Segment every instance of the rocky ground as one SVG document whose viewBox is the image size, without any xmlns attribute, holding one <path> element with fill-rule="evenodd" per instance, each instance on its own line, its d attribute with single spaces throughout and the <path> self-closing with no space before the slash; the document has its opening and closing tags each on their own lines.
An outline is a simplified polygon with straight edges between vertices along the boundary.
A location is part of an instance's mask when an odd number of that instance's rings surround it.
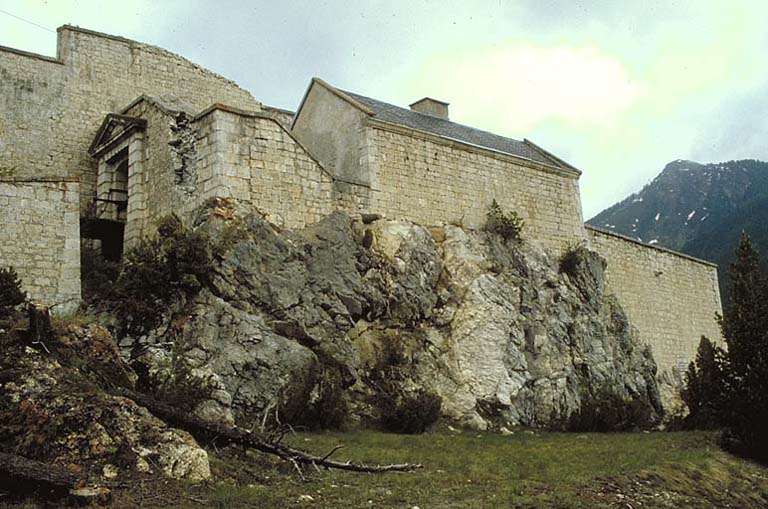
<svg viewBox="0 0 768 509">
<path fill-rule="evenodd" d="M 171 428 L 129 399 L 111 394 L 104 387 L 132 384 L 135 376 L 121 358 L 109 332 L 98 326 L 82 327 L 73 324 L 64 331 L 44 343 L 29 346 L 21 337 L 23 332 L 13 331 L 0 333 L 3 354 L 0 358 L 0 443 L 5 451 L 40 461 L 86 478 L 114 479 L 124 474 L 152 474 L 181 479 L 202 480 L 211 477 L 207 454 L 187 432 Z"/>
</svg>

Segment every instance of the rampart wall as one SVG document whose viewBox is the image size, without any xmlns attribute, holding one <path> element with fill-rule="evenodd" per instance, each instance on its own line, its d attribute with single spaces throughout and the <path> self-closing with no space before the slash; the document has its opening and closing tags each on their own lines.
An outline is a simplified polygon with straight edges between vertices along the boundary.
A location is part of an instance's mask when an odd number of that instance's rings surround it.
<svg viewBox="0 0 768 509">
<path fill-rule="evenodd" d="M 62 181 L 78 179 L 80 183 L 67 183 L 66 200 L 79 195 L 79 213 L 72 215 L 70 202 L 62 202 L 59 193 L 31 184 L 20 188 L 25 195 L 34 189 L 35 201 L 25 198 L 26 211 L 14 210 L 13 205 L 19 203 L 16 196 L 8 196 L 9 202 L 0 206 L 3 220 L 0 238 L 12 238 L 15 246 L 0 247 L 0 254 L 5 264 L 12 264 L 24 275 L 36 281 L 26 283 L 31 296 L 48 304 L 62 302 L 79 293 L 79 257 L 73 257 L 74 248 L 63 249 L 63 239 L 79 238 L 79 216 L 90 212 L 96 189 L 96 165 L 87 152 L 92 140 L 107 113 L 118 111 L 141 94 L 156 95 L 171 93 L 199 111 L 218 101 L 257 111 L 261 106 L 251 95 L 233 82 L 163 49 L 129 40 L 65 25 L 58 30 L 57 57 L 51 58 L 0 46 L 0 179 L 34 180 L 44 179 Z M 39 231 L 36 225 L 45 225 L 45 231 L 40 239 L 28 235 L 16 236 L 19 228 Z M 28 260 L 25 255 L 34 252 L 37 261 Z M 73 283 L 70 272 L 78 274 L 77 283 Z M 52 274 L 60 265 L 61 271 L 58 278 Z"/>
<path fill-rule="evenodd" d="M 445 222 L 477 227 L 485 223 L 488 207 L 494 198 L 505 211 L 515 211 L 525 220 L 524 237 L 529 240 L 539 241 L 556 251 L 562 251 L 566 245 L 586 237 L 582 217 L 577 176 L 548 166 L 433 136 L 378 122 L 369 121 L 360 158 L 362 164 L 368 166 L 362 172 L 371 176 L 371 211 L 384 213 L 391 217 L 404 217 L 426 225 Z"/>
<path fill-rule="evenodd" d="M 685 369 L 690 361 L 694 359 L 700 338 L 703 334 L 713 341 L 721 341 L 721 334 L 715 315 L 722 312 L 717 276 L 717 267 L 710 263 L 660 248 L 649 246 L 611 232 L 607 232 L 587 226 L 592 248 L 606 258 L 608 264 L 606 274 L 606 291 L 617 295 L 632 323 L 638 330 L 642 341 L 650 344 L 660 371 L 672 369 Z"/>
<path fill-rule="evenodd" d="M 0 267 L 14 266 L 22 282 L 23 288 L 35 301 L 51 306 L 54 312 L 63 313 L 74 311 L 79 304 L 81 295 L 80 278 L 79 183 L 74 180 L 29 180 L 0 178 L 0 210 L 2 214 L 0 225 Z"/>
<path fill-rule="evenodd" d="M 195 121 L 198 130 L 197 141 L 198 175 L 212 176 L 199 190 L 198 195 L 202 200 L 214 196 L 225 197 L 251 203 L 286 227 L 301 227 L 319 220 L 333 210 L 333 179 L 288 131 L 275 118 L 257 113 L 236 110 L 222 105 L 217 105 L 200 114 Z"/>
<path fill-rule="evenodd" d="M 106 113 L 118 111 L 141 94 L 156 95 L 171 93 L 200 111 L 216 101 L 258 111 L 261 105 L 247 92 L 234 83 L 187 60 L 160 48 L 117 37 L 68 26 L 58 29 L 57 58 L 49 58 L 0 46 L 0 138 L 0 176 L 28 177 L 80 178 L 81 210 L 85 214 L 95 196 L 96 167 L 86 151 Z"/>
</svg>

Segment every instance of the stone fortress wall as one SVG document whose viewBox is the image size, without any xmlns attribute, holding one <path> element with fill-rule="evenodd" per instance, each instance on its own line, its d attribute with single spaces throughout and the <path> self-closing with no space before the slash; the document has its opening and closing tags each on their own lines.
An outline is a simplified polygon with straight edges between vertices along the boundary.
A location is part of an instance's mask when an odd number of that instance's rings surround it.
<svg viewBox="0 0 768 509">
<path fill-rule="evenodd" d="M 196 116 L 198 173 L 211 177 L 210 184 L 200 189 L 199 198 L 203 200 L 215 196 L 251 203 L 264 213 L 275 223 L 290 228 L 301 227 L 317 221 L 334 210 L 333 189 L 333 178 L 291 134 L 280 121 L 268 115 L 240 110 L 217 104 Z"/>
<path fill-rule="evenodd" d="M 682 372 L 695 357 L 700 338 L 703 334 L 713 341 L 721 342 L 721 333 L 715 315 L 722 312 L 716 265 L 672 251 L 647 245 L 621 235 L 587 226 L 591 242 L 591 247 L 607 259 L 606 282 L 606 291 L 616 295 L 627 313 L 633 326 L 637 328 L 642 340 L 650 344 L 660 371 L 675 370 Z"/>
<path fill-rule="evenodd" d="M 74 251 L 61 248 L 62 242 L 70 246 L 80 241 L 79 216 L 89 213 L 96 191 L 96 165 L 88 153 L 89 145 L 106 114 L 118 111 L 142 94 L 162 94 L 171 93 L 195 107 L 199 111 L 218 101 L 256 111 L 262 107 L 251 95 L 233 82 L 163 49 L 130 40 L 64 25 L 58 30 L 57 57 L 51 58 L 0 46 L 0 178 L 3 182 L 5 200 L 1 208 L 0 239 L 15 238 L 19 227 L 12 219 L 20 214 L 44 230 L 39 239 L 24 237 L 27 247 L 21 248 L 8 242 L 0 242 L 0 264 L 18 267 L 26 290 L 35 298 L 51 304 L 69 301 L 75 293 L 64 273 L 80 273 L 80 256 L 72 257 Z M 79 193 L 79 214 L 70 214 L 70 200 L 62 205 L 58 194 L 28 180 L 66 181 L 66 200 Z M 47 287 L 39 273 L 51 274 L 61 270 L 61 278 Z M 48 207 L 68 211 L 54 214 L 45 211 Z M 35 187 L 36 200 L 26 197 Z M 61 235 L 66 235 L 65 242 L 53 241 Z M 37 261 L 24 260 L 35 252 Z M 30 228 L 29 232 L 38 232 L 39 228 Z"/>
<path fill-rule="evenodd" d="M 52 306 L 54 311 L 64 313 L 72 312 L 79 306 L 81 294 L 80 277 L 79 202 L 79 182 L 74 179 L 16 179 L 0 178 L 0 267 L 13 266 L 24 284 L 24 289 L 37 300 Z"/>
<path fill-rule="evenodd" d="M 289 228 L 300 227 L 318 221 L 334 209 L 334 190 L 332 177 L 290 133 L 280 120 L 269 114 L 242 110 L 219 104 L 214 105 L 196 114 L 179 110 L 176 105 L 148 97 L 143 97 L 124 110 L 125 115 L 146 120 L 146 131 L 135 135 L 99 157 L 101 166 L 127 145 L 129 150 L 129 194 L 125 245 L 128 249 L 139 240 L 152 235 L 159 220 L 172 212 L 186 219 L 206 199 L 217 197 L 254 204 L 275 223 Z"/>
<path fill-rule="evenodd" d="M 87 150 L 101 122 L 108 113 L 119 111 L 142 94 L 155 95 L 172 94 L 199 111 L 216 102 L 223 102 L 236 107 L 257 111 L 261 108 L 260 103 L 233 82 L 163 49 L 134 41 L 69 26 L 58 28 L 57 58 L 48 58 L 0 46 L 0 103 L 3 113 L 0 117 L 0 175 L 79 178 L 81 182 L 81 206 L 84 213 L 89 208 L 95 195 L 96 167 Z M 35 143 L 29 143 L 30 136 L 34 137 Z"/>
<path fill-rule="evenodd" d="M 578 183 L 578 171 L 545 164 L 380 120 L 353 98 L 318 79 L 313 79 L 294 121 L 293 130 L 342 185 L 356 186 L 360 206 L 390 218 L 406 218 L 425 225 L 454 224 L 477 228 L 485 223 L 487 210 L 494 198 L 505 211 L 515 211 L 524 219 L 526 238 L 561 253 L 567 245 L 586 238 L 582 217 Z"/>
<path fill-rule="evenodd" d="M 338 208 L 406 218 L 429 225 L 450 222 L 471 226 L 481 226 L 490 200 L 495 198 L 505 210 L 517 210 L 526 221 L 525 237 L 560 253 L 567 245 L 585 241 L 608 259 L 607 282 L 609 291 L 617 294 L 644 340 L 651 344 L 661 370 L 680 367 L 692 358 L 702 333 L 717 341 L 720 337 L 714 315 L 721 310 L 714 266 L 583 226 L 577 174 L 426 133 L 415 132 L 347 110 L 327 139 L 312 147 L 298 131 L 289 131 L 290 112 L 264 107 L 232 82 L 164 50 L 125 39 L 71 27 L 59 28 L 58 57 L 54 59 L 0 47 L 0 213 L 0 265 L 15 265 L 33 298 L 62 306 L 79 300 L 79 216 L 89 212 L 97 187 L 97 164 L 87 150 L 107 113 L 120 112 L 147 120 L 146 132 L 134 133 L 127 143 L 132 160 L 128 178 L 129 199 L 126 238 L 130 241 L 152 234 L 155 220 L 171 211 L 184 213 L 211 196 L 223 196 L 250 202 L 287 227 L 300 227 Z M 178 126 L 178 115 L 138 96 L 171 94 L 188 106 L 185 127 Z M 184 157 L 168 144 L 186 133 L 189 141 L 176 145 L 190 151 Z M 339 165 L 321 164 L 329 147 L 334 149 Z M 175 178 L 179 169 L 186 173 L 181 181 Z"/>
<path fill-rule="evenodd" d="M 568 245 L 586 238 L 582 216 L 577 176 L 562 172 L 555 168 L 446 140 L 424 133 L 414 136 L 400 132 L 397 126 L 370 123 L 366 130 L 366 138 L 372 141 L 369 151 L 372 180 L 371 209 L 391 217 L 405 217 L 426 225 L 450 223 L 479 228 L 485 223 L 487 210 L 494 198 L 505 211 L 516 211 L 525 222 L 523 233 L 526 240 L 539 242 L 556 252 L 563 252 Z"/>
</svg>

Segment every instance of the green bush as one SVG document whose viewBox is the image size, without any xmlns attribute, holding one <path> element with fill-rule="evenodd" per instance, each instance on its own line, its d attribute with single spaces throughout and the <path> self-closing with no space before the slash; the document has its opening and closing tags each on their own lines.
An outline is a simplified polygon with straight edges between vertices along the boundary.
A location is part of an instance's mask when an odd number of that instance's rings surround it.
<svg viewBox="0 0 768 509">
<path fill-rule="evenodd" d="M 0 315 L 5 315 L 11 307 L 21 304 L 26 301 L 26 296 L 21 287 L 21 281 L 13 267 L 0 268 Z"/>
<path fill-rule="evenodd" d="M 179 335 L 174 335 L 172 348 L 166 365 L 160 370 L 159 375 L 151 391 L 158 400 L 172 402 L 175 407 L 187 411 L 193 411 L 199 403 L 212 397 L 212 391 L 210 379 L 193 375 L 193 367 L 186 356 L 184 339 Z"/>
<path fill-rule="evenodd" d="M 583 255 L 583 251 L 587 249 L 585 241 L 581 240 L 574 243 L 568 243 L 565 251 L 561 257 L 559 263 L 559 273 L 572 274 L 577 268 Z"/>
<path fill-rule="evenodd" d="M 380 424 L 384 430 L 396 433 L 416 434 L 424 432 L 439 419 L 442 405 L 442 398 L 433 392 L 421 389 L 413 392 L 404 389 L 413 375 L 412 361 L 406 353 L 407 347 L 402 335 L 388 337 L 382 342 L 376 364 L 365 375 L 367 385 L 373 389 L 372 403 L 380 412 Z"/>
<path fill-rule="evenodd" d="M 282 400 L 278 410 L 278 415 L 281 422 L 296 427 L 302 427 L 313 430 L 324 429 L 342 429 L 347 421 L 349 414 L 348 404 L 344 396 L 342 377 L 338 368 L 327 366 L 322 366 L 318 374 L 310 381 L 305 381 L 287 389 L 282 396 Z"/>
<path fill-rule="evenodd" d="M 521 235 L 524 224 L 524 220 L 519 217 L 517 213 L 513 211 L 505 213 L 495 199 L 492 202 L 486 215 L 486 221 L 485 230 L 489 232 L 497 234 L 508 240 L 513 240 L 517 241 L 521 240 Z"/>
<path fill-rule="evenodd" d="M 126 253 L 122 270 L 114 286 L 113 298 L 115 303 L 115 311 L 122 326 L 121 333 L 134 334 L 141 334 L 145 333 L 158 325 L 165 311 L 175 298 L 185 294 L 193 294 L 208 282 L 212 260 L 210 242 L 206 234 L 186 228 L 174 214 L 161 220 L 158 226 L 158 235 L 150 240 L 144 240 Z"/>
<path fill-rule="evenodd" d="M 385 430 L 396 433 L 413 434 L 423 433 L 439 419 L 443 399 L 432 391 L 420 390 L 413 394 L 387 394 L 381 396 L 381 424 Z"/>
<path fill-rule="evenodd" d="M 569 431 L 590 432 L 604 432 L 628 430 L 638 428 L 646 428 L 655 424 L 651 409 L 641 397 L 635 396 L 624 397 L 606 386 L 593 392 L 583 395 L 580 410 L 569 417 L 566 427 Z"/>
<path fill-rule="evenodd" d="M 83 303 L 86 307 L 91 306 L 98 306 L 107 301 L 113 298 L 114 287 L 120 273 L 120 263 L 115 261 L 105 259 L 97 250 L 83 248 L 81 252 L 82 295 Z"/>
</svg>

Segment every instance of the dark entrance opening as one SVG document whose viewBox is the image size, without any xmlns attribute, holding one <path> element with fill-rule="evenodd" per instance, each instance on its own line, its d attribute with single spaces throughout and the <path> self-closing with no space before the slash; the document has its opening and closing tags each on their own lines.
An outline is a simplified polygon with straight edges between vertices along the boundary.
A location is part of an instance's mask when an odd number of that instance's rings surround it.
<svg viewBox="0 0 768 509">
<path fill-rule="evenodd" d="M 102 258 L 113 261 L 119 261 L 123 254 L 123 246 L 128 204 L 128 147 L 118 152 L 106 162 L 98 179 L 97 195 L 93 202 L 90 213 L 81 220 L 81 236 L 87 239 L 99 240 L 94 247 L 98 245 Z"/>
</svg>

